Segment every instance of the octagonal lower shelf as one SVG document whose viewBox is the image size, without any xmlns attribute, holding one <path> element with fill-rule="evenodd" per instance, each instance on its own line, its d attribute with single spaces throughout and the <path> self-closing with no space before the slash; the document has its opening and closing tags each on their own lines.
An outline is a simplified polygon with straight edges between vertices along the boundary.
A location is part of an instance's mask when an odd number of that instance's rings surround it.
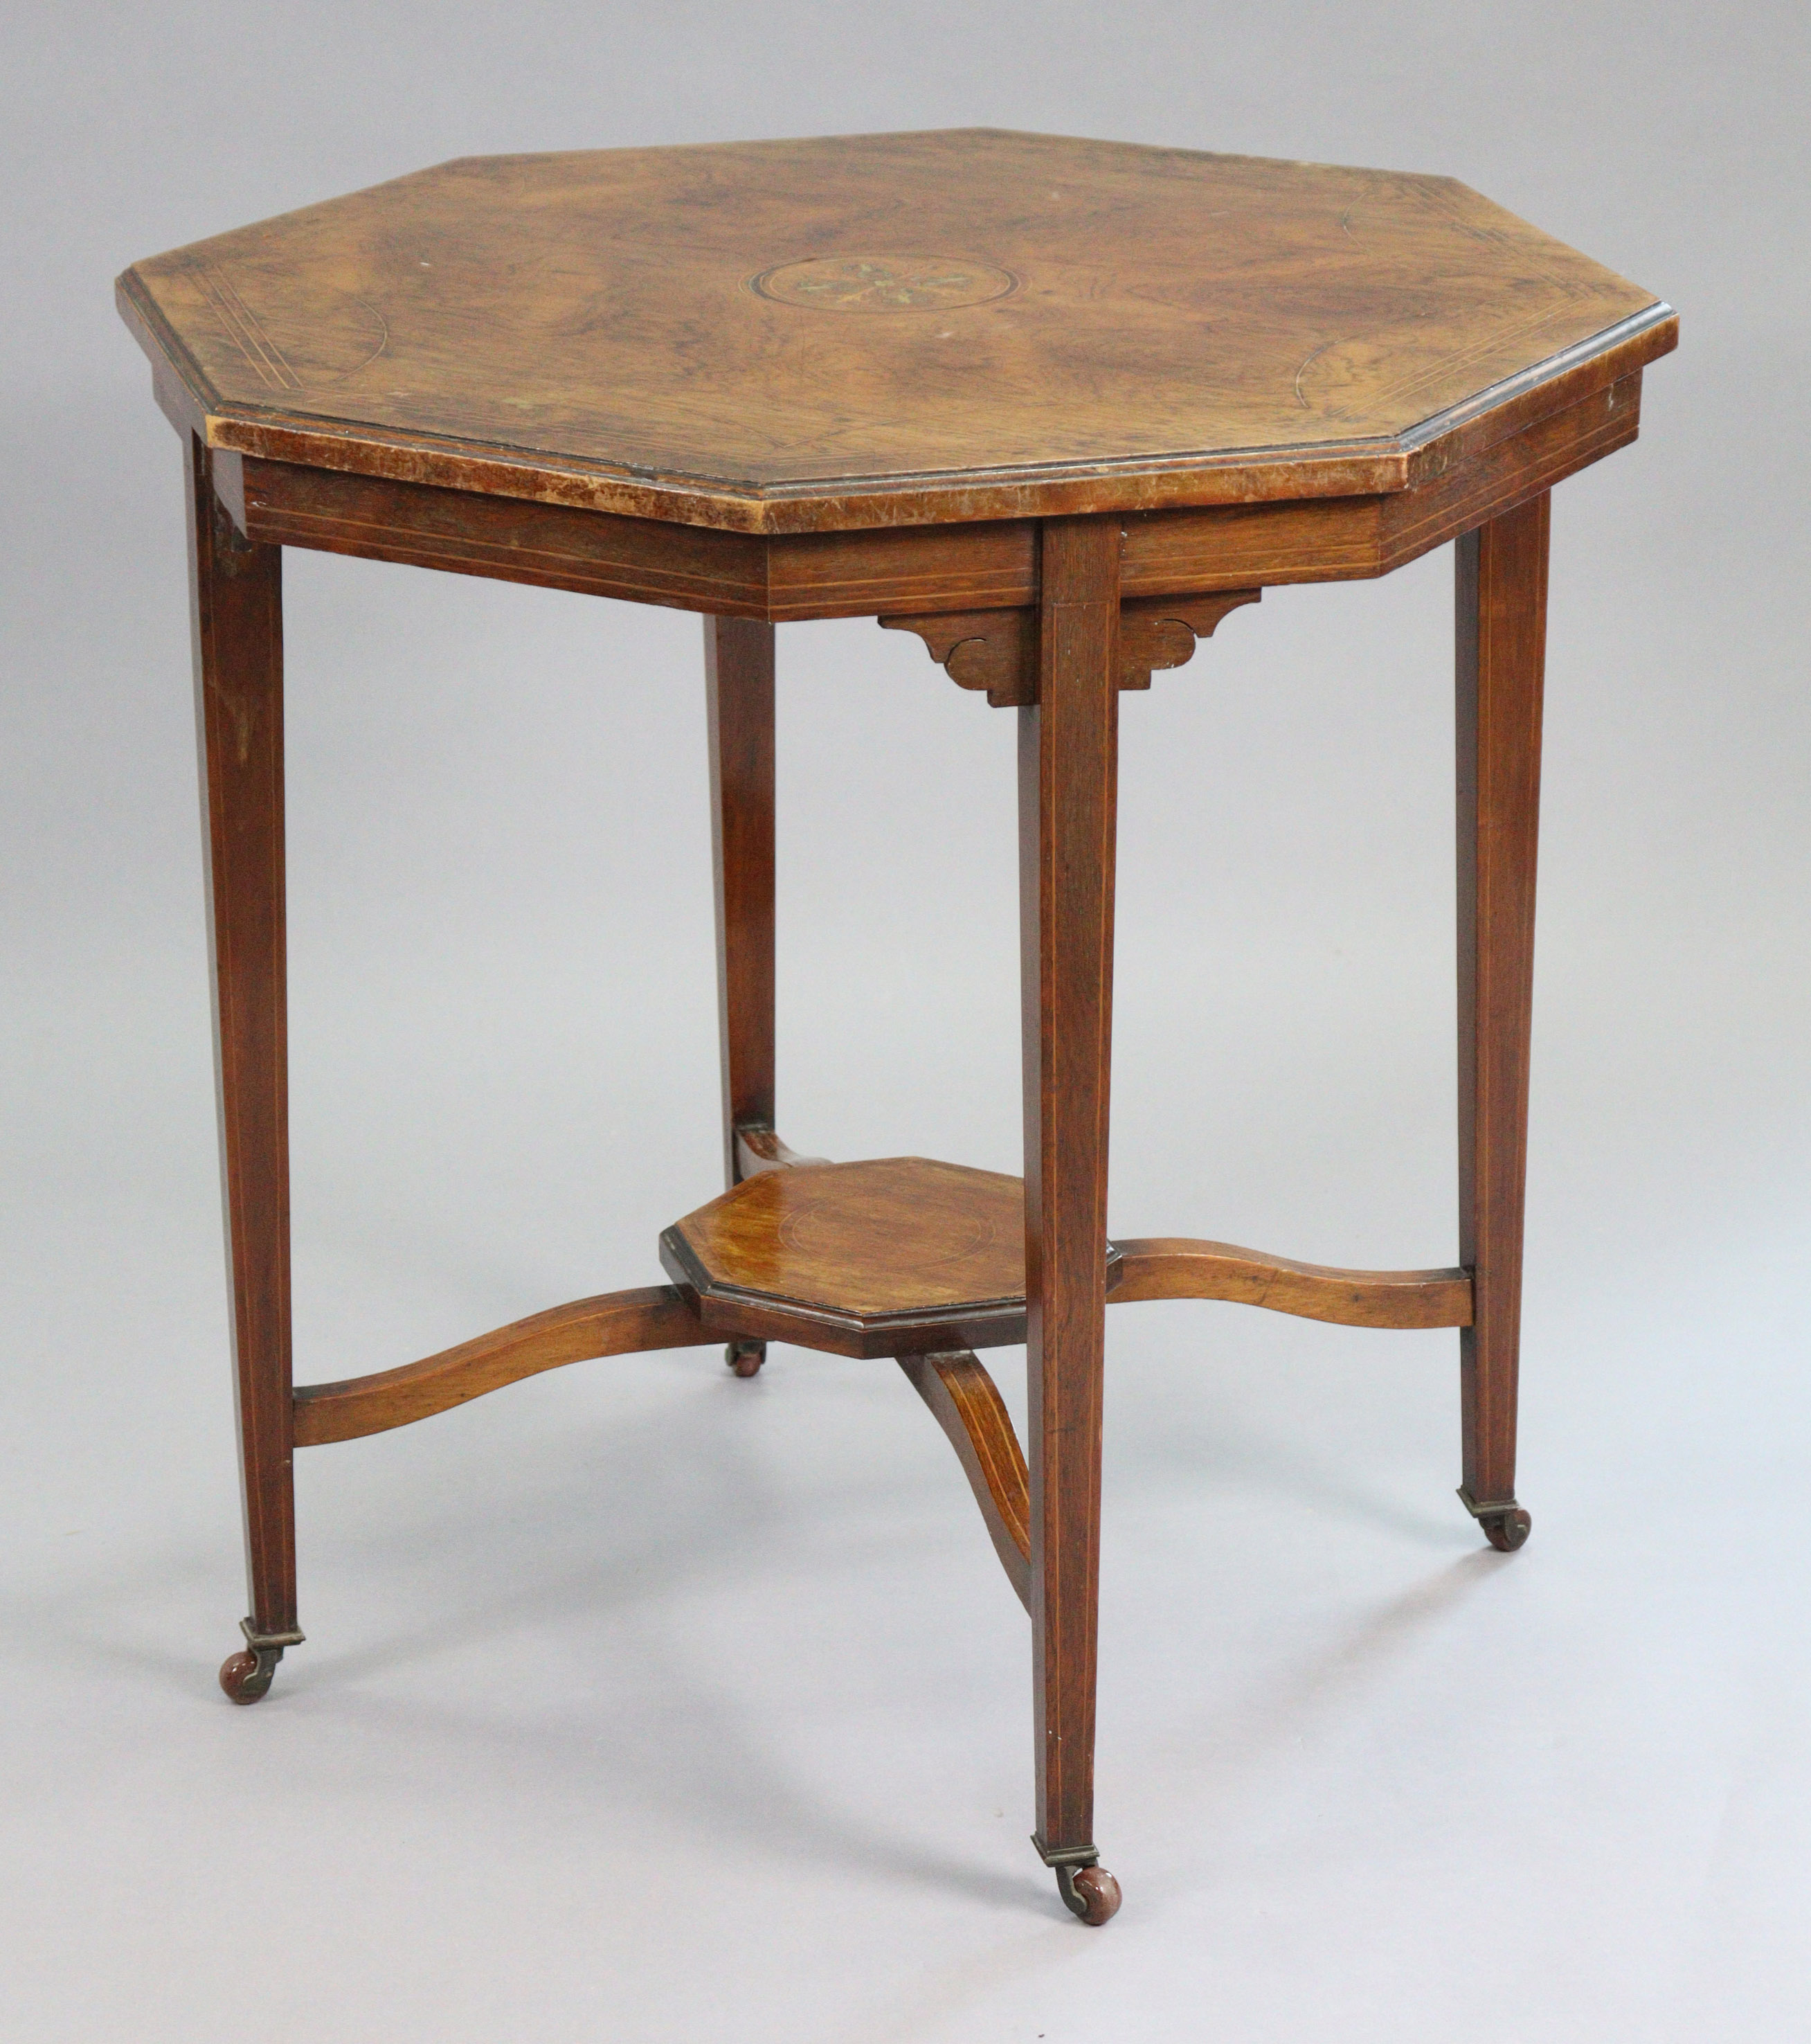
<svg viewBox="0 0 1811 2044">
<path fill-rule="evenodd" d="M 1017 1343 L 1025 1340 L 1024 1203 L 1019 1178 L 911 1157 L 771 1170 L 751 1178 L 666 1230 L 659 1242 L 662 1264 L 713 1334 L 782 1340 L 852 1357 L 884 1357 Z"/>
</svg>

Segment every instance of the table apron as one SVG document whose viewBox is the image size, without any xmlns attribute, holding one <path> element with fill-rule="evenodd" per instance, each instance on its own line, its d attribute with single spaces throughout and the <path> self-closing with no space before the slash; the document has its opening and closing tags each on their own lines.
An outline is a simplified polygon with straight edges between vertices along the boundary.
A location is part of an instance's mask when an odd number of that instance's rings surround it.
<svg viewBox="0 0 1811 2044">
<path fill-rule="evenodd" d="M 247 538 L 728 617 L 779 622 L 838 617 L 1019 609 L 1039 601 L 1038 521 L 1030 519 L 792 535 L 749 535 L 259 459 L 220 450 L 212 457 L 217 489 L 235 523 Z M 1399 493 L 1125 513 L 1121 586 L 1126 599 L 1376 577 L 1472 530 L 1633 440 L 1639 431 L 1640 370 L 1456 460 L 1441 475 Z"/>
</svg>

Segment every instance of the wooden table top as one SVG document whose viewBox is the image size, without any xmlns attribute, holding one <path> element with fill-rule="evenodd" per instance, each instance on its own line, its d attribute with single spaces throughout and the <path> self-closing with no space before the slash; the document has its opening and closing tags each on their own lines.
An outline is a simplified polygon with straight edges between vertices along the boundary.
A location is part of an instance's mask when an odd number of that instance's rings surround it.
<svg viewBox="0 0 1811 2044">
<path fill-rule="evenodd" d="M 1673 347 L 1677 320 L 1656 298 L 1448 179 L 980 129 L 802 140 L 462 159 L 138 263 L 119 279 L 121 309 L 213 445 L 277 459 L 748 532 L 804 531 L 1392 491 L 1439 472 L 1442 448 L 1496 412 L 1521 422 Z"/>
</svg>

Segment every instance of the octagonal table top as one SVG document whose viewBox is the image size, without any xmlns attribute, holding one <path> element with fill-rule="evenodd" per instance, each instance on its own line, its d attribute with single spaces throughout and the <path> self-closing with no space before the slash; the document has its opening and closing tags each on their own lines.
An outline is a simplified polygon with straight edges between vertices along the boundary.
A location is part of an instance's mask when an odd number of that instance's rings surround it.
<svg viewBox="0 0 1811 2044">
<path fill-rule="evenodd" d="M 1557 408 L 1672 348 L 1677 318 L 1663 302 L 1449 179 L 984 129 L 462 159 L 139 262 L 118 280 L 121 311 L 210 444 L 269 458 L 749 532 L 799 531 L 1390 491 L 1439 473 L 1446 447 Z"/>
</svg>

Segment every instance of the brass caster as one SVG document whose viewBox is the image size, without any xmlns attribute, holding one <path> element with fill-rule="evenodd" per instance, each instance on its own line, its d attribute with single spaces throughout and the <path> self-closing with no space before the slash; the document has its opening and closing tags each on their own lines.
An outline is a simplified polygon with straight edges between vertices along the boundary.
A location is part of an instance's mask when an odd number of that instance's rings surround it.
<svg viewBox="0 0 1811 2044">
<path fill-rule="evenodd" d="M 1046 1865 L 1053 1869 L 1063 1904 L 1084 1923 L 1097 1927 L 1108 1922 L 1121 1906 L 1122 1892 L 1116 1877 L 1099 1865 L 1096 1850 L 1092 1845 L 1051 1851 L 1035 1835 L 1032 1842 Z"/>
<path fill-rule="evenodd" d="M 254 1631 L 249 1620 L 240 1621 L 247 1643 L 244 1649 L 228 1657 L 219 1670 L 219 1681 L 224 1693 L 233 1703 L 247 1706 L 262 1699 L 270 1690 L 278 1663 L 286 1646 L 301 1643 L 305 1635 L 298 1630 L 280 1634 L 259 1634 Z"/>
<path fill-rule="evenodd" d="M 1514 1553 L 1526 1543 L 1532 1527 L 1531 1515 L 1513 1499 L 1478 1504 L 1463 1488 L 1457 1494 L 1478 1522 L 1491 1545 L 1499 1552 Z"/>
<path fill-rule="evenodd" d="M 751 1378 L 758 1372 L 765 1358 L 766 1345 L 764 1341 L 739 1340 L 730 1343 L 726 1349 L 724 1358 L 727 1366 L 740 1377 Z"/>
</svg>

